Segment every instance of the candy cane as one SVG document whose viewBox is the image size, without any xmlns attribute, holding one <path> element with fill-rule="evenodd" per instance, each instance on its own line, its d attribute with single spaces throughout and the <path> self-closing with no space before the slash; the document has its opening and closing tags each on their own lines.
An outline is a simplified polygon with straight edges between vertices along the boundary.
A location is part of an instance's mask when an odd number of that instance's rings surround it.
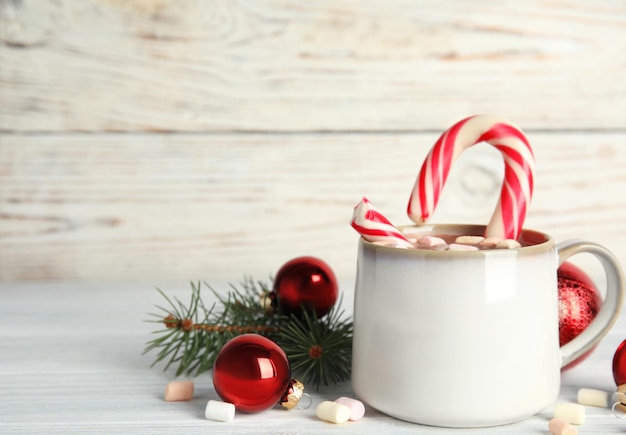
<svg viewBox="0 0 626 435">
<path fill-rule="evenodd" d="M 407 209 L 409 217 L 418 224 L 426 222 L 432 215 L 436 206 L 452 165 L 464 150 L 480 142 L 487 142 L 499 150 L 503 156 L 505 165 L 504 178 L 499 200 L 486 230 L 486 236 L 498 236 L 510 239 L 517 239 L 521 231 L 533 193 L 535 161 L 532 149 L 527 139 L 522 132 L 508 121 L 489 115 L 477 115 L 460 121 L 442 134 L 426 158 L 413 188 Z"/>
<path fill-rule="evenodd" d="M 373 242 L 389 242 L 404 247 L 415 247 L 412 243 L 378 211 L 366 197 L 364 197 L 354 209 L 351 225 L 364 239 Z"/>
</svg>

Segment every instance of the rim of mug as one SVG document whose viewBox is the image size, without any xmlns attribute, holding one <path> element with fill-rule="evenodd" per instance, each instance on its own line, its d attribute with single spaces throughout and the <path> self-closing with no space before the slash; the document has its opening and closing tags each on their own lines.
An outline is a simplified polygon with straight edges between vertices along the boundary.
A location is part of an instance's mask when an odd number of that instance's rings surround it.
<svg viewBox="0 0 626 435">
<path fill-rule="evenodd" d="M 363 245 L 376 249 L 389 250 L 410 255 L 424 254 L 449 256 L 453 255 L 466 256 L 482 256 L 486 254 L 493 255 L 496 253 L 515 252 L 521 254 L 530 254 L 537 251 L 544 251 L 552 248 L 555 244 L 553 237 L 546 233 L 537 230 L 524 228 L 517 240 L 523 245 L 519 248 L 499 249 L 487 249 L 471 251 L 458 251 L 426 249 L 405 249 L 381 245 L 376 243 L 370 242 L 360 236 L 360 241 Z M 426 235 L 435 235 L 440 234 L 454 236 L 472 235 L 483 236 L 487 225 L 471 224 L 454 224 L 444 223 L 440 224 L 418 224 L 397 226 L 397 229 L 408 237 L 421 234 Z M 412 232 L 405 232 L 409 227 L 417 230 Z"/>
</svg>

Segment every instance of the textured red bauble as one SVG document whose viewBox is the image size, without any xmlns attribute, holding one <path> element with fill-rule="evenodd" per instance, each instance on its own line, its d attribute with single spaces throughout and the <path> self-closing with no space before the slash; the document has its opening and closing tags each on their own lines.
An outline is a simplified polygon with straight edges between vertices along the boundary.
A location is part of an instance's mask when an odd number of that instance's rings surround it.
<svg viewBox="0 0 626 435">
<path fill-rule="evenodd" d="M 263 411 L 277 404 L 285 394 L 290 385 L 291 378 L 289 362 L 285 353 L 276 343 L 265 337 L 255 334 L 245 334 L 236 337 L 227 342 L 220 351 L 215 361 L 213 369 L 213 381 L 216 392 L 225 402 L 233 403 L 239 411 L 250 413 Z"/>
<path fill-rule="evenodd" d="M 571 263 L 565 262 L 558 268 L 559 314 L 559 320 L 560 346 L 564 345 L 580 334 L 595 318 L 601 306 L 601 298 L 592 280 L 579 268 Z"/>
<path fill-rule="evenodd" d="M 613 374 L 616 385 L 619 386 L 626 384 L 626 340 L 624 340 L 618 347 L 614 355 L 613 362 Z"/>
<path fill-rule="evenodd" d="M 576 266 L 566 261 L 558 269 L 559 326 L 559 337 L 560 345 L 563 346 L 584 331 L 595 318 L 601 306 L 602 299 L 595 285 L 589 276 Z M 589 355 L 590 351 L 571 363 L 564 368 L 570 368 L 579 363 Z"/>
<path fill-rule="evenodd" d="M 278 303 L 278 310 L 283 314 L 300 316 L 303 307 L 310 312 L 315 312 L 318 318 L 327 314 L 335 304 L 338 296 L 338 284 L 334 273 L 328 264 L 318 258 L 307 256 L 291 259 L 281 267 L 277 273 L 275 278 L 272 292 Z"/>
</svg>

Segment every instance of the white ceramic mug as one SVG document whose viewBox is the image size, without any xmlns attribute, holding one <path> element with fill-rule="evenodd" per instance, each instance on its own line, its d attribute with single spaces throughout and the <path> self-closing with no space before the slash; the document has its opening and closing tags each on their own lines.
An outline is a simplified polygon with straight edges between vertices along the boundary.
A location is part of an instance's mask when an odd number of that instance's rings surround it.
<svg viewBox="0 0 626 435">
<path fill-rule="evenodd" d="M 473 251 L 442 251 L 385 247 L 359 239 L 355 299 L 352 380 L 354 392 L 369 405 L 390 416 L 426 425 L 452 427 L 480 427 L 513 423 L 541 411 L 556 400 L 560 386 L 560 369 L 594 347 L 617 320 L 624 299 L 623 276 L 619 263 L 607 249 L 591 242 L 573 240 L 558 244 L 547 234 L 525 229 L 520 236 L 522 248 Z M 601 309 L 589 327 L 572 341 L 559 349 L 557 267 L 570 256 L 582 252 L 591 253 L 599 259 L 606 271 L 607 289 Z M 466 225 L 429 225 L 403 228 L 407 231 L 452 235 L 479 235 L 484 233 L 484 226 Z"/>
</svg>

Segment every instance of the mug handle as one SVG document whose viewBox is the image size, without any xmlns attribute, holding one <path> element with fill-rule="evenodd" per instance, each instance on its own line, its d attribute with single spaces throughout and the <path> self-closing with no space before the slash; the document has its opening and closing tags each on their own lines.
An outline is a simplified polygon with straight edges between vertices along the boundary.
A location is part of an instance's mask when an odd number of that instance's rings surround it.
<svg viewBox="0 0 626 435">
<path fill-rule="evenodd" d="M 561 368 L 566 366 L 580 357 L 596 346 L 609 331 L 618 319 L 625 298 L 624 277 L 620 264 L 614 255 L 604 247 L 592 242 L 577 239 L 573 239 L 556 244 L 559 266 L 572 256 L 579 253 L 588 253 L 594 255 L 601 263 L 606 273 L 607 283 L 606 295 L 600 309 L 595 318 L 584 331 L 560 348 L 561 354 Z"/>
</svg>

